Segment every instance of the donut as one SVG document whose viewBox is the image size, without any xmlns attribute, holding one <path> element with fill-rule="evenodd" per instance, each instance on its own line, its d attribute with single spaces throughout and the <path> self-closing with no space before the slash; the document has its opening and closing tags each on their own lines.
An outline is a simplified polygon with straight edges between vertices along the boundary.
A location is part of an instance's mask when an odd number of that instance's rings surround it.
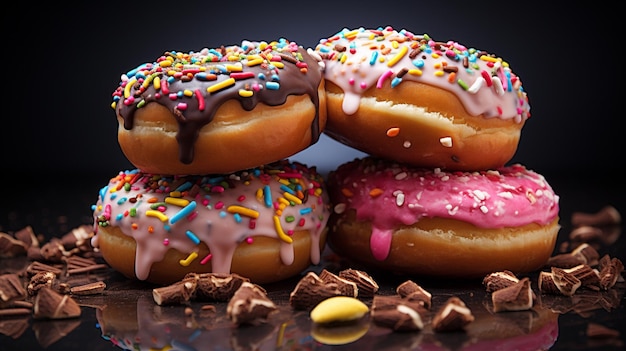
<svg viewBox="0 0 626 351">
<path fill-rule="evenodd" d="M 312 264 L 317 264 L 326 239 L 326 225 L 329 215 L 329 206 L 323 177 L 314 168 L 285 159 L 256 168 L 222 175 L 174 176 L 145 173 L 138 170 L 121 171 L 100 190 L 97 201 L 93 206 L 94 232 L 91 244 L 100 251 L 104 260 L 113 268 L 129 278 L 160 284 L 169 284 L 180 280 L 188 273 L 237 273 L 256 283 L 271 283 L 297 275 Z"/>
<path fill-rule="evenodd" d="M 483 171 L 445 171 L 437 168 L 431 169 L 408 166 L 386 159 L 369 156 L 344 163 L 329 173 L 326 185 L 333 208 L 329 221 L 328 245 L 338 255 L 370 269 L 379 269 L 396 273 L 436 277 L 479 278 L 493 271 L 509 270 L 515 273 L 527 273 L 541 268 L 553 253 L 559 228 L 559 198 L 543 176 L 519 164 Z"/>
<path fill-rule="evenodd" d="M 530 115 L 530 105 L 520 79 L 503 59 L 487 52 L 467 47 L 455 41 L 439 42 L 426 35 L 417 35 L 405 30 L 397 31 L 390 27 L 375 29 L 345 29 L 328 38 L 321 39 L 315 50 L 325 64 L 324 74 L 327 97 L 328 121 L 324 132 L 335 140 L 373 156 L 383 157 L 420 167 L 467 171 L 498 168 L 512 159 L 517 149 L 522 128 Z"/>
<path fill-rule="evenodd" d="M 118 141 L 125 156 L 134 166 L 143 172 L 161 174 L 201 174 L 228 173 L 255 167 L 289 157 L 317 142 L 326 124 L 326 113 L 323 68 L 317 60 L 317 55 L 309 55 L 304 48 L 285 39 L 271 42 L 242 41 L 241 45 L 235 45 L 186 53 L 168 51 L 151 63 L 142 64 L 124 74 L 118 87 L 113 93 L 113 104 L 118 122 Z"/>
</svg>

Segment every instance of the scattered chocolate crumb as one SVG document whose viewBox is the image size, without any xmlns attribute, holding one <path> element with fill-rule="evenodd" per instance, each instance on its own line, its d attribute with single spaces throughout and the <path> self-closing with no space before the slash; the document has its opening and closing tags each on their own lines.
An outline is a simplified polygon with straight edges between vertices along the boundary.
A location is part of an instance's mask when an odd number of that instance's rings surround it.
<svg viewBox="0 0 626 351">
<path fill-rule="evenodd" d="M 352 297 L 356 298 L 359 294 L 359 291 L 356 283 L 347 279 L 341 277 L 323 268 L 318 277 L 326 284 L 336 284 L 336 285 L 340 292 L 340 295 L 345 296 Z"/>
<path fill-rule="evenodd" d="M 102 293 L 106 289 L 106 284 L 102 281 L 95 282 L 82 285 L 74 286 L 69 289 L 70 293 L 74 295 L 94 295 Z"/>
<path fill-rule="evenodd" d="M 474 317 L 471 311 L 459 297 L 454 296 L 449 298 L 446 302 L 437 312 L 433 318 L 432 323 L 432 327 L 435 332 L 448 332 L 464 330 L 465 326 L 474 321 Z"/>
<path fill-rule="evenodd" d="M 379 286 L 375 280 L 367 273 L 363 271 L 354 269 L 346 269 L 339 272 L 339 277 L 346 279 L 353 282 L 357 285 L 358 291 L 358 297 L 369 298 L 373 297 L 375 293 L 377 293 L 379 289 Z"/>
<path fill-rule="evenodd" d="M 519 280 L 514 273 L 508 270 L 503 271 L 491 273 L 484 277 L 482 282 L 485 287 L 487 292 L 490 293 L 510 286 L 515 284 L 519 282 Z"/>
<path fill-rule="evenodd" d="M 30 281 L 27 286 L 27 290 L 28 294 L 32 296 L 37 295 L 38 291 L 44 288 L 52 288 L 56 281 L 56 274 L 52 272 L 46 271 L 41 272 L 37 273 L 31 277 Z"/>
<path fill-rule="evenodd" d="M 595 213 L 574 212 L 571 217 L 571 222 L 573 226 L 577 227 L 585 225 L 594 226 L 601 226 L 621 223 L 621 216 L 617 209 L 611 205 L 607 205 Z"/>
<path fill-rule="evenodd" d="M 294 289 L 290 294 L 289 302 L 292 307 L 297 310 L 309 310 L 316 306 L 320 302 L 332 296 L 338 296 L 342 294 L 342 292 L 339 288 L 336 283 L 326 283 L 314 272 L 309 272 L 303 277 L 302 277 Z"/>
<path fill-rule="evenodd" d="M 417 302 L 421 304 L 427 310 L 431 308 L 432 298 L 432 294 L 413 281 L 411 280 L 407 280 L 399 285 L 396 289 L 396 291 L 399 295 L 399 296 L 412 302 Z"/>
<path fill-rule="evenodd" d="M 197 279 L 193 276 L 186 277 L 181 280 L 169 285 L 156 288 L 154 288 L 152 292 L 153 298 L 157 305 L 186 304 L 191 300 L 195 293 L 197 285 Z"/>
<path fill-rule="evenodd" d="M 533 293 L 531 287 L 530 280 L 528 277 L 524 277 L 516 283 L 501 289 L 497 290 L 492 293 L 492 301 L 494 312 L 515 311 L 522 311 L 531 309 L 533 305 Z"/>
<path fill-rule="evenodd" d="M 622 262 L 617 258 L 611 258 L 607 255 L 605 255 L 600 259 L 599 263 L 600 273 L 599 271 L 600 286 L 602 289 L 607 290 L 613 287 L 621 276 L 621 274 L 624 270 L 624 266 Z"/>
<path fill-rule="evenodd" d="M 267 296 L 264 290 L 256 285 L 249 282 L 244 282 L 232 297 L 227 306 L 227 316 L 235 325 L 250 324 L 258 324 L 259 322 L 266 321 L 269 315 L 278 309 L 276 306 Z"/>
<path fill-rule="evenodd" d="M 48 287 L 43 287 L 38 292 L 36 296 L 33 308 L 33 317 L 36 319 L 60 319 L 80 317 L 81 311 L 80 307 L 74 299 L 68 295 L 63 295 Z"/>
<path fill-rule="evenodd" d="M 195 298 L 198 300 L 225 301 L 229 300 L 244 282 L 248 282 L 251 281 L 247 278 L 234 273 L 203 273 L 199 274 L 195 273 L 190 273 L 186 275 L 185 279 L 191 278 L 196 280 L 196 285 Z"/>
<path fill-rule="evenodd" d="M 26 297 L 27 292 L 24 288 L 22 284 L 21 280 L 17 274 L 13 273 L 6 274 L 0 275 L 0 306 L 1 306 L 14 300 L 22 299 Z"/>
<path fill-rule="evenodd" d="M 620 336 L 620 332 L 619 331 L 602 325 L 597 323 L 590 322 L 587 326 L 586 333 L 589 338 L 616 338 Z"/>
<path fill-rule="evenodd" d="M 402 332 L 423 330 L 424 324 L 421 313 L 426 313 L 426 309 L 419 303 L 406 300 L 398 296 L 390 296 L 374 295 L 372 302 L 371 315 L 373 322 L 379 326 L 392 329 L 394 331 Z"/>
</svg>

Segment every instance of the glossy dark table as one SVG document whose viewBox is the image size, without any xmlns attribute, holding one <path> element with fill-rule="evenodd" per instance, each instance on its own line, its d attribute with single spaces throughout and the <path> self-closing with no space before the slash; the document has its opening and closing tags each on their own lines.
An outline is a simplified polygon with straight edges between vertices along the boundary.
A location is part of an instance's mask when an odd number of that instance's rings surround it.
<svg viewBox="0 0 626 351">
<path fill-rule="evenodd" d="M 104 280 L 108 286 L 102 294 L 90 296 L 75 296 L 82 309 L 81 318 L 62 320 L 33 320 L 31 316 L 0 318 L 0 326 L 12 325 L 12 335 L 0 334 L 0 350 L 108 350 L 125 349 L 148 350 L 372 350 L 547 350 L 624 350 L 626 343 L 626 313 L 624 299 L 626 284 L 622 281 L 607 292 L 577 294 L 572 297 L 539 294 L 536 273 L 529 274 L 538 297 L 532 311 L 493 313 L 490 308 L 490 299 L 480 281 L 443 281 L 418 277 L 395 276 L 384 272 L 368 271 L 380 285 L 379 295 L 393 295 L 398 284 L 410 278 L 432 293 L 434 310 L 450 296 L 459 296 L 470 308 L 476 319 L 463 332 L 435 333 L 428 326 L 420 332 L 400 333 L 376 326 L 366 319 L 356 326 L 345 326 L 324 332 L 329 333 L 365 334 L 348 344 L 332 345 L 320 341 L 319 335 L 325 334 L 311 323 L 307 312 L 293 310 L 288 304 L 289 295 L 300 277 L 274 284 L 264 285 L 270 299 L 278 305 L 278 313 L 272 314 L 267 322 L 256 326 L 234 327 L 225 316 L 226 303 L 193 301 L 186 312 L 185 306 L 158 306 L 152 299 L 152 285 L 129 280 L 109 269 L 87 275 L 86 280 Z M 91 204 L 95 201 L 98 189 L 108 180 L 108 176 L 92 177 L 69 174 L 53 179 L 55 185 L 44 187 L 43 179 L 25 178 L 5 189 L 0 206 L 0 230 L 6 232 L 16 231 L 27 225 L 46 237 L 61 236 L 79 225 L 91 223 Z M 556 174 L 545 176 L 561 198 L 561 230 L 555 254 L 567 239 L 572 229 L 570 219 L 573 212 L 593 213 L 610 204 L 626 215 L 626 185 L 613 175 L 591 174 L 575 178 Z M 598 252 L 626 261 L 626 241 L 620 225 L 615 241 L 598 244 Z M 589 324 L 597 324 L 619 331 L 618 337 L 590 338 L 587 333 Z M 323 263 L 310 269 L 316 271 L 326 268 L 332 271 L 345 268 L 327 248 Z M 24 267 L 30 262 L 24 257 L 13 259 L 0 259 L 0 273 Z M 202 305 L 215 305 L 215 311 L 202 310 Z"/>
</svg>

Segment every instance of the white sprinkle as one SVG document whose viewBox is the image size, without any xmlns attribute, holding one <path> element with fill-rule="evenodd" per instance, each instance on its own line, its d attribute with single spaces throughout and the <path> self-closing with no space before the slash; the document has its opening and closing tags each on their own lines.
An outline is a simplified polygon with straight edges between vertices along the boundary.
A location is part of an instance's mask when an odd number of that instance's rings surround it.
<svg viewBox="0 0 626 351">
<path fill-rule="evenodd" d="M 478 190 L 473 190 L 472 192 L 476 198 L 477 198 L 482 201 L 486 199 L 488 195 L 488 193 Z"/>
<path fill-rule="evenodd" d="M 407 178 L 408 174 L 406 172 L 402 172 L 395 175 L 395 177 L 396 180 L 402 180 L 406 178 Z"/>
<path fill-rule="evenodd" d="M 454 215 L 458 212 L 459 208 L 458 206 L 451 207 L 453 206 L 449 204 L 445 206 L 447 210 L 449 215 Z"/>
<path fill-rule="evenodd" d="M 483 205 L 481 206 L 480 207 L 481 212 L 485 213 L 484 214 L 488 213 L 489 210 L 488 210 L 487 206 Z"/>
<path fill-rule="evenodd" d="M 450 137 L 443 137 L 439 139 L 441 145 L 448 148 L 452 147 L 452 138 Z"/>
<path fill-rule="evenodd" d="M 346 209 L 346 204 L 344 203 L 340 203 L 334 206 L 334 212 L 338 214 L 342 214 Z"/>
<path fill-rule="evenodd" d="M 481 87 L 486 83 L 485 79 L 481 76 L 479 76 L 474 82 L 467 90 L 469 93 L 476 94 Z"/>
<path fill-rule="evenodd" d="M 404 204 L 405 197 L 404 193 L 401 192 L 396 195 L 396 205 L 400 207 L 401 206 Z"/>
<path fill-rule="evenodd" d="M 403 145 L 404 148 L 410 148 L 411 146 L 411 142 L 407 140 L 407 141 L 404 142 Z"/>
<path fill-rule="evenodd" d="M 507 191 L 505 192 L 500 192 L 496 195 L 503 198 L 512 199 L 513 197 L 512 193 Z"/>
</svg>

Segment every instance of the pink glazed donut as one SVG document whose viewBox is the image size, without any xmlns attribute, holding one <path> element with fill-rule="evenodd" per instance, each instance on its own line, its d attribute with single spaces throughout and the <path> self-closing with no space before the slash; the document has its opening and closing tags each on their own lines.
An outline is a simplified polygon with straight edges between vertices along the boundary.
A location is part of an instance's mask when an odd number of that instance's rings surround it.
<svg viewBox="0 0 626 351">
<path fill-rule="evenodd" d="M 387 159 L 366 157 L 343 164 L 329 174 L 327 185 L 333 209 L 329 222 L 328 244 L 338 254 L 356 263 L 393 272 L 428 276 L 470 278 L 484 277 L 488 273 L 505 269 L 517 273 L 531 272 L 543 266 L 554 250 L 559 229 L 559 198 L 544 177 L 518 164 L 487 171 L 463 172 L 446 172 L 439 169 L 426 169 L 403 165 Z"/>
</svg>

